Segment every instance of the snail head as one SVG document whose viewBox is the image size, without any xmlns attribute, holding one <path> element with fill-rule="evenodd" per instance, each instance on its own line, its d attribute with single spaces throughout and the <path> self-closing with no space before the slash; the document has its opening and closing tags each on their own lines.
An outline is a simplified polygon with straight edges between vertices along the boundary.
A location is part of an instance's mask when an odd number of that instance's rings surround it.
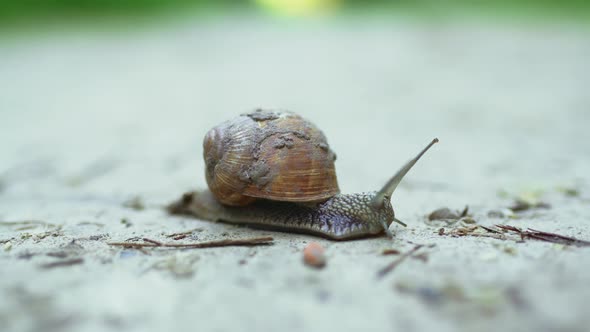
<svg viewBox="0 0 590 332">
<path fill-rule="evenodd" d="M 374 210 L 378 211 L 391 206 L 391 198 L 393 193 L 399 184 L 408 172 L 425 153 L 429 149 L 436 143 L 439 141 L 438 138 L 434 138 L 416 157 L 409 161 L 385 184 L 382 189 L 377 192 L 371 201 L 371 206 Z M 407 225 L 393 216 L 393 220 L 385 220 L 383 217 L 380 221 L 386 233 L 391 237 L 393 237 L 393 235 L 389 229 L 389 225 L 393 221 L 407 227 Z M 385 213 L 380 215 L 386 215 Z"/>
</svg>

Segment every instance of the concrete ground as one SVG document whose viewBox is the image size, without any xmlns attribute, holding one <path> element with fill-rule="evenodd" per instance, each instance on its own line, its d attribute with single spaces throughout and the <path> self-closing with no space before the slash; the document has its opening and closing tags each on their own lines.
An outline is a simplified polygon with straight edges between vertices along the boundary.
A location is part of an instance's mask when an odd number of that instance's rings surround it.
<svg viewBox="0 0 590 332">
<path fill-rule="evenodd" d="M 235 331 L 354 331 L 361 330 L 412 331 L 495 331 L 500 330 L 587 331 L 590 324 L 587 302 L 590 298 L 590 249 L 489 232 L 472 226 L 506 224 L 590 240 L 590 131 L 590 28 L 564 25 L 487 22 L 425 22 L 386 18 L 297 22 L 265 21 L 237 18 L 217 21 L 179 23 L 140 30 L 57 33 L 0 42 L 0 331 Z M 384 237 L 346 242 L 334 242 L 309 236 L 257 230 L 169 215 L 161 208 L 187 190 L 205 186 L 201 142 L 207 128 L 257 106 L 292 109 L 315 122 L 325 133 L 338 156 L 336 167 L 343 192 L 376 190 L 406 161 L 435 136 L 441 140 L 409 174 L 392 199 L 397 214 L 409 227 L 395 226 L 396 238 L 392 241 Z M 111 246 L 106 243 L 144 237 L 165 242 L 185 243 L 257 236 L 274 236 L 274 246 L 179 250 L 147 249 L 142 251 Z M 326 247 L 327 267 L 317 271 L 302 264 L 302 248 L 313 240 Z M 425 217 L 440 206 L 460 210 L 467 204 L 474 221 L 430 221 Z M 417 244 L 426 244 L 381 279 L 376 272 L 401 256 L 381 254 L 386 249 L 410 251 Z M 550 208 L 536 208 L 511 215 L 506 210 L 517 196 L 548 203 Z M 185 238 L 176 240 L 167 235 L 190 231 Z M 504 217 L 490 216 L 489 211 L 503 209 Z"/>
</svg>

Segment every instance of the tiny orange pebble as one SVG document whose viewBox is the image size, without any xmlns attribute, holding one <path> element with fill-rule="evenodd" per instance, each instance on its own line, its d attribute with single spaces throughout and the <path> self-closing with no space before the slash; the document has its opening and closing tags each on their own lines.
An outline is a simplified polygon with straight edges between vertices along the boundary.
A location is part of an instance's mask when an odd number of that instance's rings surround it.
<svg viewBox="0 0 590 332">
<path fill-rule="evenodd" d="M 315 242 L 311 242 L 305 247 L 303 251 L 303 255 L 304 263 L 309 266 L 316 268 L 323 268 L 326 264 L 325 250 L 319 243 Z"/>
</svg>

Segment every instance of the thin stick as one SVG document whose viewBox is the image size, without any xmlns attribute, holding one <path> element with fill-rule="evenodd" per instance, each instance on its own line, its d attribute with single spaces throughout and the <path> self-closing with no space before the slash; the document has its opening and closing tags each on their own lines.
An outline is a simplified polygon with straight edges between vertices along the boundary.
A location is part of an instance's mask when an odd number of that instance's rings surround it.
<svg viewBox="0 0 590 332">
<path fill-rule="evenodd" d="M 484 234 L 464 233 L 446 233 L 442 235 L 444 235 L 454 237 L 463 237 L 467 236 L 470 237 L 487 238 L 491 238 L 501 240 L 510 240 L 507 236 L 500 234 Z M 518 239 L 510 239 L 512 240 L 518 243 Z"/>
<path fill-rule="evenodd" d="M 520 237 L 520 242 L 526 239 L 530 239 L 566 245 L 571 245 L 579 247 L 586 247 L 590 246 L 590 241 L 583 240 L 558 234 L 531 229 L 523 230 L 517 227 L 510 225 L 504 225 L 498 224 L 494 226 L 504 232 L 480 225 L 472 229 L 460 228 L 447 233 L 445 232 L 438 234 L 443 236 L 462 237 L 466 236 L 475 237 L 485 237 L 503 240 L 512 240 L 518 242 L 518 238 L 513 238 L 516 236 Z M 481 228 L 492 234 L 473 233 L 478 227 Z M 511 231 L 514 234 L 506 234 Z"/>
<path fill-rule="evenodd" d="M 45 225 L 54 226 L 53 224 L 40 220 L 24 220 L 22 221 L 0 221 L 0 226 L 6 226 L 25 225 Z"/>
<path fill-rule="evenodd" d="M 163 243 L 145 238 L 142 239 L 147 243 L 122 242 L 118 242 L 106 243 L 115 246 L 121 246 L 131 248 L 150 248 L 154 247 L 165 248 L 188 249 L 234 246 L 246 246 L 269 245 L 273 243 L 273 237 L 258 237 L 260 238 L 238 239 L 232 239 L 216 241 L 186 244 L 168 243 Z"/>
<path fill-rule="evenodd" d="M 520 235 L 522 239 L 527 238 L 539 240 L 547 242 L 568 245 L 573 245 L 579 247 L 585 247 L 590 246 L 590 241 L 581 240 L 576 238 L 548 232 L 540 231 L 528 228 L 527 230 L 522 230 L 516 227 L 509 225 L 495 225 L 499 228 L 508 231 L 514 232 Z"/>
<path fill-rule="evenodd" d="M 498 231 L 491 228 L 485 226 L 479 225 L 479 227 L 487 231 L 493 233 L 500 234 L 502 233 Z"/>
<path fill-rule="evenodd" d="M 380 279 L 392 271 L 402 262 L 408 257 L 410 256 L 418 250 L 424 246 L 420 244 L 398 257 L 395 261 L 391 262 L 391 263 L 380 270 L 379 270 L 377 274 L 377 278 Z"/>
<path fill-rule="evenodd" d="M 76 265 L 81 264 L 85 261 L 84 260 L 83 258 L 74 258 L 76 259 L 65 260 L 49 263 L 40 265 L 41 268 L 46 269 L 50 269 L 58 267 L 62 267 Z"/>
<path fill-rule="evenodd" d="M 146 238 L 142 238 L 144 242 L 152 243 L 158 246 L 162 246 L 163 244 L 161 242 L 153 240 Z"/>
<path fill-rule="evenodd" d="M 170 234 L 166 235 L 167 238 L 173 238 L 177 241 L 176 237 L 183 236 L 184 234 L 186 238 L 187 235 L 190 235 L 195 232 L 200 232 L 204 230 L 201 228 L 195 228 L 187 231 Z"/>
<path fill-rule="evenodd" d="M 478 225 L 479 226 L 474 226 L 470 228 L 464 228 L 454 229 L 449 232 L 441 232 L 439 230 L 438 234 L 442 236 L 459 237 L 463 237 L 467 236 L 471 237 L 488 238 L 492 238 L 500 240 L 510 240 L 507 236 L 501 232 L 484 226 Z M 492 234 L 472 233 L 479 228 L 483 229 Z M 514 241 L 518 241 L 515 238 Z"/>
<path fill-rule="evenodd" d="M 540 231 L 528 228 L 526 232 L 533 232 L 530 236 L 542 237 L 546 241 L 563 241 L 569 244 L 581 247 L 590 246 L 590 241 L 582 240 L 572 237 L 565 236 L 558 234 Z"/>
</svg>

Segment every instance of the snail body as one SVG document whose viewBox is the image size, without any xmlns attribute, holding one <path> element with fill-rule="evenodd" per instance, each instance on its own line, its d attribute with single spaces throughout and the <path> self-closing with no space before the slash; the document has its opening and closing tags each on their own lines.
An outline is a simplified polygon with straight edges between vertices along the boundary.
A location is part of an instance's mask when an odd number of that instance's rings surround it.
<svg viewBox="0 0 590 332">
<path fill-rule="evenodd" d="M 172 204 L 169 208 L 172 213 L 193 215 L 201 219 L 247 225 L 260 228 L 298 233 L 305 233 L 338 240 L 350 239 L 377 235 L 384 232 L 384 225 L 379 221 L 384 220 L 388 227 L 394 219 L 392 204 L 387 200 L 382 208 L 376 210 L 363 208 L 368 206 L 377 193 L 338 194 L 325 201 L 312 206 L 308 205 L 286 202 L 258 200 L 245 207 L 228 206 L 220 203 L 208 189 L 185 194 L 178 202 Z"/>
<path fill-rule="evenodd" d="M 334 164 L 335 156 L 322 132 L 310 122 L 293 113 L 257 110 L 224 123 L 210 130 L 205 137 L 203 151 L 206 167 L 206 178 L 209 189 L 187 193 L 179 200 L 169 205 L 168 211 L 174 214 L 187 214 L 201 219 L 247 225 L 283 231 L 311 234 L 337 240 L 341 240 L 378 235 L 384 233 L 393 236 L 388 227 L 395 221 L 404 224 L 396 219 L 390 199 L 393 192 L 404 176 L 424 153 L 438 140 L 434 139 L 430 144 L 396 173 L 381 190 L 367 193 L 341 194 L 337 182 Z"/>
</svg>

